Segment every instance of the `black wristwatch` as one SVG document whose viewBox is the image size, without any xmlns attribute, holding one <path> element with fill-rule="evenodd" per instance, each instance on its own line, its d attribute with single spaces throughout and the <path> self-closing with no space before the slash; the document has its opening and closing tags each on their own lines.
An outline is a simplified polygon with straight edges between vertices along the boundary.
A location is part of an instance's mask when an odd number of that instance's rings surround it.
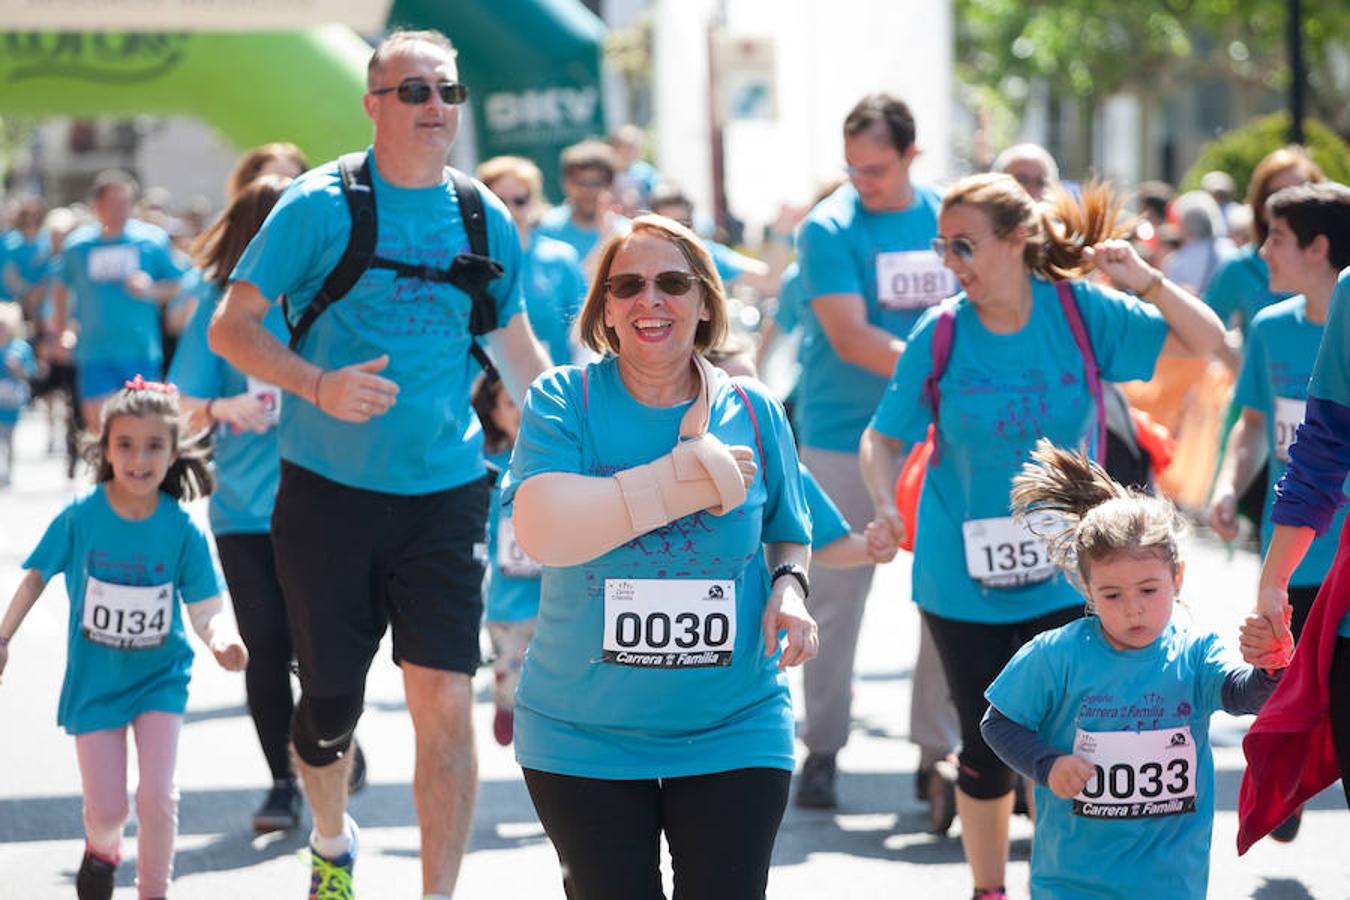
<svg viewBox="0 0 1350 900">
<path fill-rule="evenodd" d="M 796 563 L 785 563 L 775 568 L 771 574 L 771 585 L 784 575 L 791 575 L 799 582 L 804 598 L 809 597 L 810 587 L 807 572 L 802 566 Z"/>
</svg>

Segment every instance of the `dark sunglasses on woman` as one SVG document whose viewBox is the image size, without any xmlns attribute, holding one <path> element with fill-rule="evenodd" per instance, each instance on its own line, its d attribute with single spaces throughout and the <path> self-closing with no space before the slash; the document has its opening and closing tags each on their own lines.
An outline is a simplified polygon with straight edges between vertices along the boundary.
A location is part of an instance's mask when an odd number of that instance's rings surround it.
<svg viewBox="0 0 1350 900">
<path fill-rule="evenodd" d="M 671 270 L 658 273 L 652 280 L 656 289 L 669 296 L 681 296 L 687 294 L 699 280 L 698 276 L 690 272 Z M 604 283 L 609 293 L 617 299 L 630 299 L 641 293 L 648 283 L 648 278 L 633 272 L 609 276 Z"/>
</svg>

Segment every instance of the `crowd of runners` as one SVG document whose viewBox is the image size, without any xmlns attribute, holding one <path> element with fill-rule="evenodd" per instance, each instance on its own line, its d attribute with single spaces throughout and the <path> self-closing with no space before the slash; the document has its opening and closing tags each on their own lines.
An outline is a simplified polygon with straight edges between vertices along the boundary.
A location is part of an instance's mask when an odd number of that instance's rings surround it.
<svg viewBox="0 0 1350 900">
<path fill-rule="evenodd" d="M 1161 897 L 1206 897 L 1215 796 L 1207 725 L 1213 712 L 1260 713 L 1247 740 L 1239 844 L 1297 836 L 1302 803 L 1350 767 L 1350 546 L 1341 546 L 1350 459 L 1350 196 L 1299 146 L 1262 159 L 1244 195 L 1224 172 L 1179 197 L 1166 185 L 1067 184 L 1043 147 L 1011 146 L 985 172 L 935 186 L 911 178 L 922 127 L 903 100 L 881 92 L 860 99 L 841 125 L 845 174 L 806 209 L 782 208 L 753 254 L 730 248 L 683 191 L 641 158 L 640 129 L 570 147 L 559 160 L 566 202 L 549 209 L 539 167 L 522 157 L 490 158 L 472 176 L 445 167 L 468 93 L 443 34 L 396 31 L 373 51 L 363 103 L 373 144 L 317 166 L 291 144 L 267 144 L 239 159 L 217 218 L 178 215 L 120 171 L 98 175 L 85 205 L 47 210 L 40 198 L 10 198 L 0 261 L 0 490 L 25 476 L 13 459 L 13 429 L 27 406 L 43 409 L 72 476 L 95 480 L 48 526 L 0 623 L 0 669 L 25 646 L 19 626 L 50 580 L 63 574 L 71 612 L 58 723 L 76 739 L 87 842 L 75 881 L 80 900 L 111 897 L 127 817 L 128 730 L 138 744 L 136 884 L 142 899 L 169 895 L 178 815 L 174 771 L 192 658 L 188 624 L 224 668 L 239 671 L 271 780 L 251 824 L 259 833 L 310 825 L 311 899 L 352 898 L 361 842 L 347 799 L 365 783 L 357 732 L 368 670 L 388 633 L 412 720 L 423 898 L 453 895 L 478 791 L 471 678 L 487 654 L 495 678 L 493 738 L 513 748 L 573 900 L 661 898 L 661 839 L 669 848 L 677 897 L 761 899 L 785 807 L 837 808 L 837 756 L 848 740 L 855 653 L 875 565 L 908 564 L 922 622 L 908 724 L 932 832 L 945 835 L 957 816 L 975 900 L 1004 898 L 1011 816 L 1034 818 L 1031 887 L 1035 897 L 1122 896 L 1113 875 L 1129 870 Z M 1171 619 L 1186 574 L 1178 543 L 1188 516 L 1227 541 L 1256 542 L 1266 561 L 1240 635 L 1200 634 Z M 795 385 L 780 399 L 756 378 L 758 362 L 795 353 Z M 795 711 L 785 669 L 802 665 L 804 690 Z M 208 532 L 184 506 L 209 495 Z"/>
</svg>

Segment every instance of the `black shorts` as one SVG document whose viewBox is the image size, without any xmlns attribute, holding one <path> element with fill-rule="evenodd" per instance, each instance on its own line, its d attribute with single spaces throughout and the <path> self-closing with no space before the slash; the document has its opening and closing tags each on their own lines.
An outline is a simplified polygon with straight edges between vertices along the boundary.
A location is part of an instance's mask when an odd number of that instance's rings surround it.
<svg viewBox="0 0 1350 900">
<path fill-rule="evenodd" d="M 348 487 L 283 460 L 272 524 L 272 539 L 303 691 L 312 697 L 332 697 L 363 692 L 365 676 L 387 626 L 392 628 L 394 661 L 471 675 L 480 663 L 479 633 L 481 621 L 483 564 L 475 548 L 484 542 L 489 489 L 484 479 L 428 495 L 396 495 Z"/>
</svg>

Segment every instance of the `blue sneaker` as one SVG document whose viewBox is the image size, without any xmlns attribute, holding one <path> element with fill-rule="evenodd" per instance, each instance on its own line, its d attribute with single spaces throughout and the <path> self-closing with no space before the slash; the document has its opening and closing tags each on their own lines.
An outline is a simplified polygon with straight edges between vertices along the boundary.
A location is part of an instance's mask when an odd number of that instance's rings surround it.
<svg viewBox="0 0 1350 900">
<path fill-rule="evenodd" d="M 336 859 L 329 859 L 321 855 L 310 845 L 309 850 L 311 866 L 311 885 L 307 900 L 355 900 L 353 877 L 354 862 L 358 852 L 358 838 L 359 830 L 350 816 L 345 816 L 345 825 L 351 837 L 351 845 L 347 852 Z"/>
</svg>

